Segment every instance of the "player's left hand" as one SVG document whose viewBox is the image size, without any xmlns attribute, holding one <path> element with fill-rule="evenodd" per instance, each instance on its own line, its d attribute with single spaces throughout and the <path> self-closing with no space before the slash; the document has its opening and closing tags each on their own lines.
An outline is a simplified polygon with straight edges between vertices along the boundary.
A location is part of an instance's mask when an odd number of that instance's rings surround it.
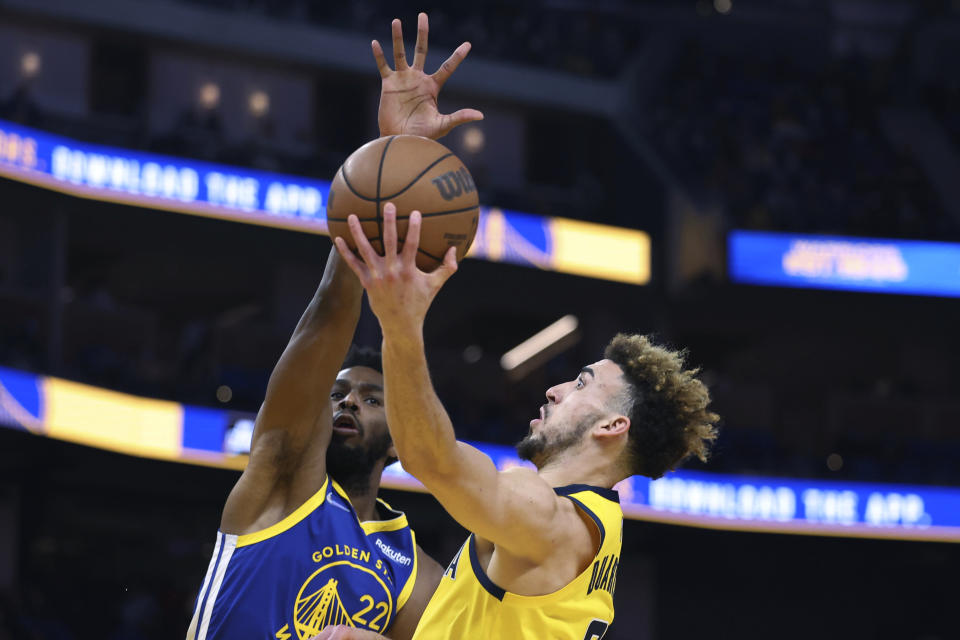
<svg viewBox="0 0 960 640">
<path fill-rule="evenodd" d="M 386 203 L 383 213 L 383 234 L 384 256 L 378 255 L 369 242 L 356 215 L 348 216 L 349 228 L 362 260 L 351 251 L 343 238 L 337 237 L 334 241 L 343 258 L 354 272 L 367 292 L 371 308 L 378 318 L 385 335 L 393 331 L 408 335 L 412 332 L 419 334 L 427 311 L 438 291 L 457 269 L 456 248 L 451 246 L 447 251 L 442 264 L 431 273 L 423 272 L 416 265 L 422 219 L 420 211 L 413 211 L 410 215 L 406 238 L 399 253 L 396 223 L 396 207 L 391 203 Z"/>
<path fill-rule="evenodd" d="M 390 68 L 379 41 L 372 41 L 372 51 L 382 79 L 378 119 L 381 136 L 403 134 L 418 135 L 434 139 L 438 139 L 460 124 L 483 119 L 483 114 L 475 109 L 462 109 L 451 114 L 439 114 L 437 99 L 442 87 L 470 51 L 471 45 L 467 41 L 460 45 L 435 73 L 428 75 L 423 71 L 428 47 L 428 19 L 426 13 L 419 13 L 418 18 L 418 30 L 412 67 L 407 65 L 400 19 L 394 19 L 392 23 L 393 50 L 395 69 Z"/>
<path fill-rule="evenodd" d="M 385 637 L 374 632 L 366 630 L 353 628 L 341 625 L 325 627 L 318 636 L 314 636 L 309 640 L 387 640 Z"/>
</svg>

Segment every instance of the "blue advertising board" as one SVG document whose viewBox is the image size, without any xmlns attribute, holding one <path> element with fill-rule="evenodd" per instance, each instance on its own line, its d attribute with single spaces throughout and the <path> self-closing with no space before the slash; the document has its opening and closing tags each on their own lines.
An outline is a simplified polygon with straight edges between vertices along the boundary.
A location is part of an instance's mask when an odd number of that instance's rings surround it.
<svg viewBox="0 0 960 640">
<path fill-rule="evenodd" d="M 745 231 L 731 231 L 728 237 L 729 278 L 737 283 L 807 288 L 850 290 L 897 294 L 960 297 L 960 244 L 940 242 L 876 239 Z"/>
<path fill-rule="evenodd" d="M 616 486 L 626 518 L 714 529 L 855 537 L 960 542 L 960 488 L 767 477 L 681 470 L 657 480 L 632 476 Z M 28 431 L 36 434 L 142 456 L 237 469 L 245 467 L 253 430 L 253 416 L 132 396 L 56 378 L 25 373 L 0 367 L 0 426 Z M 511 447 L 486 443 L 472 443 L 491 458 L 499 470 L 529 464 L 520 460 Z M 383 487 L 423 492 L 423 486 L 397 463 L 384 470 Z"/>
<path fill-rule="evenodd" d="M 780 478 L 680 470 L 656 480 L 635 475 L 617 485 L 624 514 L 628 518 L 712 529 L 854 537 L 909 539 L 960 542 L 960 488 Z M 471 443 L 492 458 L 499 469 L 528 464 L 519 459 L 512 448 L 500 445 Z M 416 481 L 408 476 L 398 463 L 384 471 L 384 485 L 416 489 Z"/>
<path fill-rule="evenodd" d="M 326 207 L 331 182 L 87 143 L 0 120 L 0 176 L 78 197 L 319 234 L 327 234 Z M 650 237 L 644 231 L 480 206 L 479 227 L 469 257 L 634 284 L 646 284 L 650 278 Z"/>
<path fill-rule="evenodd" d="M 86 143 L 10 123 L 0 121 L 0 175 L 79 196 L 221 218 L 247 220 L 273 226 L 325 230 L 325 204 L 330 182 L 301 177 L 297 177 Z"/>
</svg>

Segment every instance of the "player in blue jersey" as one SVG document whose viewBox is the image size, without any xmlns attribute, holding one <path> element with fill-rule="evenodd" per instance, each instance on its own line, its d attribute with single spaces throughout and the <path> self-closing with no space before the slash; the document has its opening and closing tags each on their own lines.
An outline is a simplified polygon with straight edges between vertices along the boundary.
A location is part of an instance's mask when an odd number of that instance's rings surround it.
<svg viewBox="0 0 960 640">
<path fill-rule="evenodd" d="M 204 577 L 186 640 L 309 639 L 331 624 L 366 629 L 395 639 L 410 638 L 442 573 L 441 567 L 420 550 L 404 515 L 377 498 L 381 472 L 394 453 L 387 427 L 383 396 L 383 377 L 376 358 L 356 354 L 344 363 L 359 315 L 363 288 L 333 249 L 318 288 L 272 374 L 254 429 L 249 463 L 227 499 L 210 564 Z M 407 66 L 399 19 L 392 22 L 395 70 L 389 67 L 378 42 L 372 47 L 382 79 L 379 121 L 381 135 L 410 134 L 438 138 L 459 124 L 483 118 L 475 109 L 440 115 L 436 99 L 441 87 L 470 49 L 466 42 L 431 76 L 423 72 L 427 46 L 427 18 L 421 13 L 413 66 Z"/>
</svg>

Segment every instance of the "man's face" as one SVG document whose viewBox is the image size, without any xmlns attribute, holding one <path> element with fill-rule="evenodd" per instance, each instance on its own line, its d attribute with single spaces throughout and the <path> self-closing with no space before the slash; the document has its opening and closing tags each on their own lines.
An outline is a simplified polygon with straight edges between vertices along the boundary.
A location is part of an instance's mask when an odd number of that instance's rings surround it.
<svg viewBox="0 0 960 640">
<path fill-rule="evenodd" d="M 531 421 L 529 434 L 517 445 L 519 456 L 532 462 L 539 468 L 564 451 L 579 444 L 588 432 L 597 422 L 614 415 L 619 415 L 619 400 L 625 390 L 620 367 L 610 360 L 605 359 L 583 368 L 575 379 L 552 387 L 546 391 L 547 403 L 540 408 L 540 416 Z"/>
<path fill-rule="evenodd" d="M 331 475 L 339 480 L 346 475 L 369 474 L 374 462 L 388 455 L 392 445 L 387 425 L 384 403 L 383 378 L 381 373 L 368 367 L 359 366 L 341 370 L 330 392 L 333 432 L 327 459 Z"/>
</svg>

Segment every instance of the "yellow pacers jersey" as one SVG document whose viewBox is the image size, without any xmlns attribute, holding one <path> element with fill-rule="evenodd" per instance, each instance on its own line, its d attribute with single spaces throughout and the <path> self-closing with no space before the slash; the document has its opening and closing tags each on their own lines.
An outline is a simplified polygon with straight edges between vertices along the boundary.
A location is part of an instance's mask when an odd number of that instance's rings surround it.
<svg viewBox="0 0 960 640">
<path fill-rule="evenodd" d="M 560 640 L 598 640 L 603 637 L 614 616 L 613 597 L 621 548 L 623 517 L 618 495 L 614 490 L 582 485 L 571 485 L 554 489 L 557 494 L 569 498 L 597 524 L 602 540 L 594 561 L 572 581 L 554 593 L 540 596 L 522 596 L 508 592 L 493 583 L 478 562 L 475 537 L 472 533 L 449 566 L 422 617 L 413 640 L 497 640 L 501 639 Z"/>
</svg>

